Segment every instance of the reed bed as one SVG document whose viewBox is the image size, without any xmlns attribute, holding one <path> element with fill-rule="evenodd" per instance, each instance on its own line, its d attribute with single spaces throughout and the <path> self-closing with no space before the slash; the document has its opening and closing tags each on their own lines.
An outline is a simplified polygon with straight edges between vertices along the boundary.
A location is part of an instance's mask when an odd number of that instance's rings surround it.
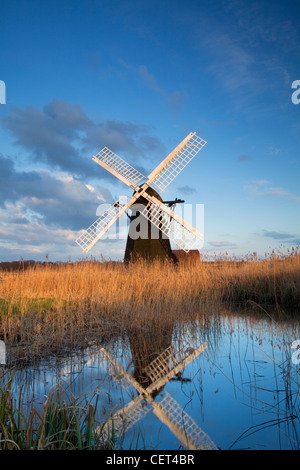
<svg viewBox="0 0 300 470">
<path fill-rule="evenodd" d="M 243 305 L 250 301 L 263 306 L 270 306 L 296 308 L 300 306 L 300 256 L 296 249 L 285 256 L 273 253 L 261 261 L 254 254 L 241 260 L 225 257 L 210 261 L 203 259 L 175 265 L 167 262 L 163 263 L 158 261 L 147 263 L 143 260 L 127 265 L 120 263 L 90 260 L 83 260 L 75 263 L 35 265 L 25 270 L 10 272 L 0 272 L 0 337 L 8 344 L 18 344 L 18 351 L 29 344 L 32 357 L 38 354 L 43 350 L 56 352 L 74 345 L 86 344 L 96 338 L 100 339 L 125 332 L 127 327 L 147 328 L 148 323 L 154 324 L 163 319 L 165 323 L 187 319 L 197 315 L 199 309 L 219 306 L 226 303 Z"/>
<path fill-rule="evenodd" d="M 122 445 L 122 437 L 116 438 L 113 428 L 109 434 L 103 431 L 104 421 L 101 426 L 97 422 L 96 417 L 99 397 L 96 392 L 87 402 L 86 397 L 75 397 L 69 393 L 60 385 L 50 391 L 40 412 L 33 406 L 26 412 L 22 403 L 23 399 L 23 391 L 22 387 L 16 392 L 13 382 L 14 370 L 8 370 L 4 371 L 0 369 L 0 450 L 105 450 L 120 449 Z"/>
</svg>

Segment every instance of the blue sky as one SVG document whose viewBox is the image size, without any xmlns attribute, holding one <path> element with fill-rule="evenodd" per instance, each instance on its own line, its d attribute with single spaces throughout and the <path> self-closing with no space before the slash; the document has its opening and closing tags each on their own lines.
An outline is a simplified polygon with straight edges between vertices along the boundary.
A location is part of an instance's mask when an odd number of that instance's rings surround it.
<svg viewBox="0 0 300 470">
<path fill-rule="evenodd" d="M 106 146 L 147 175 L 176 147 L 189 132 L 195 132 L 208 143 L 163 194 L 164 199 L 182 198 L 190 205 L 204 204 L 204 244 L 201 250 L 204 254 L 226 253 L 239 256 L 254 252 L 263 255 L 274 249 L 287 250 L 300 245 L 300 186 L 300 104 L 291 96 L 298 98 L 298 88 L 292 88 L 293 81 L 300 80 L 300 1 L 231 1 L 157 0 L 42 1 L 2 0 L 1 5 L 0 32 L 0 79 L 6 84 L 6 104 L 0 104 L 0 260 L 36 259 L 44 261 L 47 254 L 51 260 L 79 259 L 83 254 L 74 242 L 81 228 L 87 228 L 96 218 L 98 207 L 105 202 L 111 204 L 123 194 L 131 195 L 129 189 L 92 161 L 92 156 Z M 122 260 L 126 241 L 109 239 L 98 242 L 89 254 Z"/>
</svg>

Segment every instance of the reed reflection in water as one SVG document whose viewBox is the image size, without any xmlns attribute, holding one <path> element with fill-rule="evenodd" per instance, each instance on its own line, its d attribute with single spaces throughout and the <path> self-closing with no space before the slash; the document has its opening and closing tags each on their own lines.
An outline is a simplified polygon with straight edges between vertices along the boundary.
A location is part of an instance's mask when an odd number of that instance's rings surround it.
<svg viewBox="0 0 300 470">
<path fill-rule="evenodd" d="M 97 418 L 100 427 L 104 422 L 112 424 L 112 418 L 122 418 L 123 431 L 122 444 L 126 449 L 134 442 L 147 448 L 170 449 L 201 447 L 200 440 L 191 445 L 188 437 L 188 421 L 193 422 L 201 435 L 203 447 L 226 449 L 299 449 L 299 396 L 298 365 L 293 362 L 291 345 L 300 335 L 298 318 L 284 314 L 279 315 L 260 310 L 235 312 L 224 310 L 214 313 L 199 314 L 198 319 L 194 321 L 166 325 L 157 321 L 141 329 L 127 329 L 123 336 L 112 339 L 106 344 L 91 344 L 84 352 L 65 358 L 45 360 L 33 367 L 29 365 L 16 370 L 14 380 L 16 389 L 22 384 L 23 407 L 41 407 L 50 389 L 60 383 L 67 393 L 86 398 L 87 403 L 93 394 L 98 397 L 99 403 Z M 171 418 L 160 419 L 156 411 L 164 411 L 167 396 L 176 403 L 177 414 L 182 417 L 175 433 L 168 424 Z M 135 409 L 141 412 L 136 420 L 126 412 Z M 198 345 L 203 347 L 196 355 Z M 8 352 L 11 363 L 14 357 Z M 190 357 L 190 361 L 183 362 Z"/>
</svg>

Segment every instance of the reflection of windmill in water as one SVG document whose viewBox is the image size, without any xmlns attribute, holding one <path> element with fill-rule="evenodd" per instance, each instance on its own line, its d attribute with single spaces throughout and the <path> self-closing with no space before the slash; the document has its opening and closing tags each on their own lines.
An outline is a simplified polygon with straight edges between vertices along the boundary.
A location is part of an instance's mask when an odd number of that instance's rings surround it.
<svg viewBox="0 0 300 470">
<path fill-rule="evenodd" d="M 92 159 L 135 191 L 129 201 L 124 195 L 114 204 L 86 230 L 79 236 L 76 242 L 84 252 L 89 251 L 96 242 L 103 236 L 122 214 L 130 209 L 132 213 L 124 260 L 128 261 L 132 258 L 140 257 L 148 259 L 158 258 L 162 259 L 169 258 L 176 260 L 175 256 L 171 250 L 170 239 L 174 241 L 184 252 L 189 252 L 198 240 L 202 240 L 202 234 L 175 213 L 170 206 L 183 201 L 179 200 L 164 202 L 159 194 L 163 192 L 182 170 L 197 154 L 205 146 L 206 142 L 194 133 L 190 133 L 157 167 L 147 178 L 137 170 L 123 160 L 106 147 L 102 150 Z"/>
<path fill-rule="evenodd" d="M 147 367 L 159 356 L 165 351 L 165 356 L 166 366 L 167 368 L 169 346 L 171 346 L 173 334 L 173 322 L 170 326 L 169 322 L 162 326 L 160 321 L 151 324 L 151 320 L 142 332 L 138 331 L 134 328 L 128 328 L 127 332 L 129 340 L 133 368 L 134 366 L 133 375 L 134 379 L 145 389 L 151 385 L 153 381 L 151 375 L 147 371 Z M 156 389 L 154 393 L 158 393 L 160 389 Z"/>
<path fill-rule="evenodd" d="M 198 344 L 193 339 L 190 334 L 186 334 L 181 339 L 171 342 L 171 338 L 163 337 L 170 346 L 166 347 L 161 353 L 157 355 L 157 344 L 153 343 L 153 336 L 151 336 L 152 344 L 145 350 L 145 344 L 141 339 L 139 345 L 132 347 L 134 340 L 131 341 L 131 347 L 135 368 L 135 372 L 133 376 L 126 372 L 122 366 L 118 364 L 109 352 L 101 347 L 102 353 L 112 367 L 112 372 L 115 379 L 119 380 L 123 388 L 128 391 L 134 387 L 139 394 L 133 400 L 115 413 L 103 428 L 108 433 L 113 429 L 116 434 L 120 434 L 133 426 L 152 409 L 153 413 L 159 418 L 182 443 L 186 447 L 192 450 L 203 449 L 218 449 L 209 437 L 183 409 L 169 393 L 165 392 L 162 400 L 156 401 L 157 393 L 175 376 L 179 375 L 182 369 L 206 349 L 206 343 Z M 153 353 L 154 358 L 150 363 L 149 359 Z M 139 356 L 134 357 L 135 352 Z"/>
</svg>

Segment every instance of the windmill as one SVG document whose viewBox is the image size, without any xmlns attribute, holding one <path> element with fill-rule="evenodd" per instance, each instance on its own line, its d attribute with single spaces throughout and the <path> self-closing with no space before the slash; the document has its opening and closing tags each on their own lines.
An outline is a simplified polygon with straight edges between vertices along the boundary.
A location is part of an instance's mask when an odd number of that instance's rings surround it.
<svg viewBox="0 0 300 470">
<path fill-rule="evenodd" d="M 144 368 L 144 372 L 150 378 L 150 385 L 144 387 L 118 363 L 106 349 L 102 348 L 99 350 L 112 366 L 114 377 L 120 381 L 123 388 L 128 391 L 133 386 L 139 394 L 124 407 L 118 410 L 105 425 L 106 426 L 98 428 L 108 436 L 111 429 L 117 435 L 127 430 L 135 424 L 152 409 L 154 413 L 170 430 L 183 444 L 191 450 L 213 450 L 218 449 L 211 439 L 183 409 L 179 403 L 167 392 L 164 393 L 164 398 L 159 401 L 155 400 L 157 390 L 161 390 L 166 384 L 170 380 L 184 368 L 188 364 L 206 349 L 206 343 L 197 344 L 190 334 L 186 334 L 183 338 L 174 342 Z"/>
<path fill-rule="evenodd" d="M 146 177 L 105 146 L 93 159 L 93 160 L 135 191 L 129 201 L 124 195 L 109 208 L 86 230 L 82 232 L 76 241 L 84 253 L 88 252 L 94 245 L 109 229 L 121 215 L 136 206 L 140 209 L 135 215 L 147 219 L 146 233 L 137 238 L 132 236 L 132 226 L 137 222 L 135 217 L 131 218 L 124 260 L 128 261 L 132 257 L 139 256 L 146 258 L 174 258 L 171 248 L 170 239 L 174 241 L 181 249 L 188 253 L 198 240 L 202 240 L 202 234 L 176 214 L 172 209 L 179 200 L 171 201 L 164 203 L 160 195 L 203 147 L 207 143 L 195 134 L 191 133 Z"/>
</svg>

